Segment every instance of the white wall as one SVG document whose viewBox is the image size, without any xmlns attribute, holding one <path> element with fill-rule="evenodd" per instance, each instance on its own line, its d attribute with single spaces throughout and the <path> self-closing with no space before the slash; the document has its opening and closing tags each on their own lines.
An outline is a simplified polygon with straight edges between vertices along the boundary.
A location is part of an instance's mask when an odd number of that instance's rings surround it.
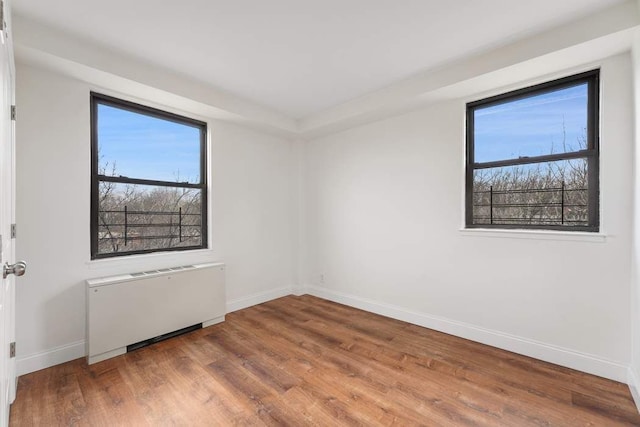
<svg viewBox="0 0 640 427">
<path fill-rule="evenodd" d="M 630 296 L 631 306 L 631 333 L 632 349 L 628 383 L 637 406 L 640 411 L 640 147 L 640 32 L 636 32 L 631 54 L 633 71 L 634 114 L 632 122 L 635 130 L 633 150 L 633 203 L 632 244 L 632 259 L 631 292 Z"/>
<path fill-rule="evenodd" d="M 89 95 L 92 85 L 33 65 L 17 64 L 17 187 L 18 256 L 29 263 L 28 274 L 17 281 L 17 330 L 19 374 L 84 356 L 84 279 L 169 265 L 217 260 L 226 261 L 228 309 L 233 310 L 293 292 L 306 292 L 296 284 L 308 283 L 310 293 L 625 382 L 631 357 L 632 311 L 630 304 L 632 201 L 633 182 L 631 63 L 629 54 L 602 60 L 601 198 L 603 239 L 552 234 L 460 232 L 463 221 L 464 102 L 489 94 L 468 93 L 468 98 L 443 101 L 428 108 L 307 142 L 288 140 L 209 118 L 212 141 L 212 250 L 181 254 L 166 254 L 89 262 Z"/>
<path fill-rule="evenodd" d="M 20 113 L 17 122 L 17 257 L 28 261 L 28 273 L 17 282 L 17 309 L 16 330 L 19 374 L 84 356 L 85 320 L 84 280 L 88 278 L 194 262 L 221 261 L 226 262 L 228 310 L 233 310 L 289 293 L 294 279 L 293 244 L 297 239 L 292 206 L 296 195 L 295 147 L 291 141 L 250 130 L 228 123 L 208 119 L 211 137 L 212 188 L 210 192 L 212 220 L 211 226 L 212 240 L 211 250 L 141 256 L 90 262 L 89 230 L 90 186 L 89 91 L 95 88 L 86 83 L 43 69 L 17 64 L 17 105 Z"/>
<path fill-rule="evenodd" d="M 311 293 L 607 377 L 626 381 L 630 354 L 630 246 L 632 182 L 632 106 L 630 57 L 626 54 L 601 61 L 601 194 L 603 239 L 561 234 L 463 232 L 464 126 L 465 100 L 460 99 L 441 102 L 434 106 L 311 141 L 306 151 L 306 224 L 309 246 L 309 280 Z M 483 95 L 469 93 L 468 101 Z"/>
</svg>

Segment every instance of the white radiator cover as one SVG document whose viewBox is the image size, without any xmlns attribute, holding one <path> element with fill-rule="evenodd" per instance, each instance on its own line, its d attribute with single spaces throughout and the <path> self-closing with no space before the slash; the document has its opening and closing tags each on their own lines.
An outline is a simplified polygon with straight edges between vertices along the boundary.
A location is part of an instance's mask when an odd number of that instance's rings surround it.
<svg viewBox="0 0 640 427">
<path fill-rule="evenodd" d="M 126 346 L 200 323 L 205 327 L 224 321 L 226 307 L 224 263 L 207 263 L 87 280 L 87 357 L 90 364 L 126 353 Z"/>
</svg>

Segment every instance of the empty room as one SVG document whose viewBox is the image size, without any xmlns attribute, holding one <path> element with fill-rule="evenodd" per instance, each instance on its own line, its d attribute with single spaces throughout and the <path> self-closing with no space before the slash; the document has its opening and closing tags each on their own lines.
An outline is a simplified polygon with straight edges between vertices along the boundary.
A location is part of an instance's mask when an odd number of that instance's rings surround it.
<svg viewBox="0 0 640 427">
<path fill-rule="evenodd" d="M 0 106 L 0 260 L 4 274 L 0 294 L 0 426 L 97 426 L 225 425 L 640 426 L 640 1 L 632 0 L 235 0 L 133 1 L 61 0 L 0 0 L 0 71 L 4 97 Z"/>
</svg>

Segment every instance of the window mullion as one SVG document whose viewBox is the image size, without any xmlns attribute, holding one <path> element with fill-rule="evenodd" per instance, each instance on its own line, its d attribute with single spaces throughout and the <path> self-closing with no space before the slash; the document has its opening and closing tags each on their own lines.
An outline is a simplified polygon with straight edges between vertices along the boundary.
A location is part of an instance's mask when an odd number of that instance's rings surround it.
<svg viewBox="0 0 640 427">
<path fill-rule="evenodd" d="M 197 183 L 180 182 L 164 181 L 160 181 L 143 179 L 124 177 L 119 177 L 102 175 L 98 175 L 97 177 L 99 181 L 119 183 L 126 184 L 136 184 L 140 185 L 161 186 L 165 187 L 188 188 L 203 188 L 205 184 Z"/>
<path fill-rule="evenodd" d="M 516 159 L 501 160 L 497 161 L 473 163 L 472 165 L 473 169 L 485 169 L 529 164 L 546 163 L 557 161 L 594 157 L 598 155 L 595 150 L 582 150 L 580 151 L 532 157 L 523 157 Z"/>
</svg>

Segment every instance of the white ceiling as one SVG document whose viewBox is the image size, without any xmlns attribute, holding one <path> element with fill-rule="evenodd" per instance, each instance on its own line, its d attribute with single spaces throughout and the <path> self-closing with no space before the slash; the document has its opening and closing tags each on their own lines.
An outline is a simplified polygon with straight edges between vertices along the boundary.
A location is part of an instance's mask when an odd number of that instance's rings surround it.
<svg viewBox="0 0 640 427">
<path fill-rule="evenodd" d="M 13 0 L 13 13 L 65 31 L 115 51 L 137 57 L 147 62 L 189 77 L 279 111 L 293 118 L 303 118 L 382 88 L 426 70 L 478 53 L 557 26 L 623 1 L 619 0 L 272 0 L 183 0 L 176 2 L 161 0 Z"/>
</svg>

